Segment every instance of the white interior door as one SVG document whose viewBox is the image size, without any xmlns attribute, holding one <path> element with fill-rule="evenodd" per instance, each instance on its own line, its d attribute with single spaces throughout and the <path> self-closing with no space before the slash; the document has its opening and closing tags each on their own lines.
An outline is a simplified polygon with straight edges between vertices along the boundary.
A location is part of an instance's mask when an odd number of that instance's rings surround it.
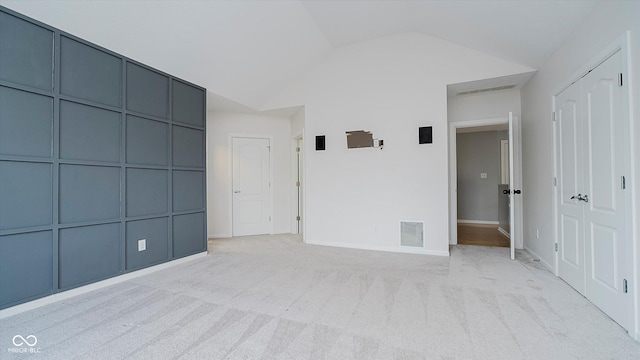
<svg viewBox="0 0 640 360">
<path fill-rule="evenodd" d="M 510 224 L 510 256 L 512 260 L 515 259 L 515 248 L 522 248 L 522 196 L 521 147 L 521 136 L 519 119 L 510 112 L 509 115 L 509 176 L 510 192 L 509 194 L 510 216 L 509 220 Z"/>
<path fill-rule="evenodd" d="M 628 208 L 625 175 L 630 172 L 628 125 L 627 113 L 625 109 L 623 88 L 619 78 L 622 70 L 622 54 L 618 52 L 599 65 L 556 97 L 557 135 L 556 139 L 558 190 L 557 194 L 558 254 L 558 274 L 567 282 L 627 330 L 630 326 L 631 298 L 626 292 L 625 279 L 627 272 L 627 214 Z"/>
<path fill-rule="evenodd" d="M 232 192 L 232 212 L 233 236 L 266 234 L 271 232 L 270 195 L 270 140 L 262 138 L 242 138 L 238 137 L 232 139 Z"/>
<path fill-rule="evenodd" d="M 582 164 L 582 130 L 580 102 L 580 85 L 578 81 L 556 96 L 556 147 L 558 154 L 557 163 L 558 209 L 557 213 L 558 235 L 558 272 L 560 277 L 582 294 L 585 292 L 584 234 L 582 201 L 579 200 L 583 186 Z"/>
<path fill-rule="evenodd" d="M 584 188 L 583 198 L 585 239 L 586 294 L 589 299 L 623 327 L 628 328 L 629 312 L 629 297 L 624 293 L 623 286 L 626 262 L 625 205 L 625 191 L 622 178 L 627 172 L 628 154 L 626 120 L 623 110 L 623 91 L 618 81 L 618 75 L 621 71 L 621 53 L 618 52 L 585 76 L 582 80 L 582 101 L 586 140 Z"/>
</svg>

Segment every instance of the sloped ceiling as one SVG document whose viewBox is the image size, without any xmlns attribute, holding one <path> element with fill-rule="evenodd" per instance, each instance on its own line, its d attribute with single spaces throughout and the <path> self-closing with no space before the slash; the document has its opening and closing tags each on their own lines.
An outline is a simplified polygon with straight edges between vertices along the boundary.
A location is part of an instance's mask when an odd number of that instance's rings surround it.
<svg viewBox="0 0 640 360">
<path fill-rule="evenodd" d="M 342 46 L 382 36 L 411 31 L 415 31 L 430 35 L 510 61 L 534 68 L 539 68 L 552 53 L 563 42 L 594 7 L 597 1 L 529 0 L 520 1 L 492 0 L 465 0 L 377 1 L 373 0 L 359 1 L 332 1 L 302 1 L 305 7 L 329 41 L 334 46 Z"/>
<path fill-rule="evenodd" d="M 255 109 L 260 109 L 272 95 L 323 60 L 335 48 L 384 36 L 413 31 L 436 37 L 532 68 L 538 68 L 562 43 L 594 7 L 595 1 L 546 1 L 542 0 L 498 1 L 481 0 L 475 1 L 372 1 L 268 0 L 258 1 L 192 0 L 157 1 L 143 0 L 113 1 L 29 0 L 0 0 L 2 5 L 144 63 L 205 87 L 214 94 Z"/>
</svg>

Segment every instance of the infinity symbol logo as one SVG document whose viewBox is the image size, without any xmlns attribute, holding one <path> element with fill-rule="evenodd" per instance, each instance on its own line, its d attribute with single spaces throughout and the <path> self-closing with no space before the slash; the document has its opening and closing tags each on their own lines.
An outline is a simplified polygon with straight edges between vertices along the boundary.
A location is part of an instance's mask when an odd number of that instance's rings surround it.
<svg viewBox="0 0 640 360">
<path fill-rule="evenodd" d="M 19 335 L 15 335 L 12 340 L 13 344 L 18 347 L 26 344 L 27 345 L 31 347 L 36 345 L 37 344 L 37 340 L 36 336 L 32 335 L 28 335 L 25 339 L 23 336 Z M 32 340 L 32 342 L 29 341 Z"/>
</svg>

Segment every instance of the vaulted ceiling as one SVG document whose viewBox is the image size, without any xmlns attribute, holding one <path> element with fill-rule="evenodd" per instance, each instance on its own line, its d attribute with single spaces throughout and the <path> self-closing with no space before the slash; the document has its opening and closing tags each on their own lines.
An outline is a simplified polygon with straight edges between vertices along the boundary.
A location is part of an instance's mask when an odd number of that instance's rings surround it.
<svg viewBox="0 0 640 360">
<path fill-rule="evenodd" d="M 322 61 L 335 48 L 390 35 L 413 31 L 440 38 L 509 61 L 537 69 L 565 40 L 594 7 L 596 1 L 535 0 L 503 1 L 483 0 L 469 1 L 411 0 L 363 1 L 277 0 L 247 1 L 201 0 L 195 1 L 107 0 L 85 1 L 55 0 L 0 0 L 2 5 L 144 63 L 203 86 L 216 95 L 214 99 L 227 98 L 255 109 L 261 109 L 271 96 L 296 78 Z"/>
<path fill-rule="evenodd" d="M 509 1 L 481 0 L 453 1 L 449 0 L 377 1 L 303 1 L 304 6 L 329 41 L 334 46 L 341 46 L 382 36 L 411 31 L 415 31 L 433 36 L 513 62 L 536 68 L 558 47 L 593 8 L 595 1 Z"/>
</svg>

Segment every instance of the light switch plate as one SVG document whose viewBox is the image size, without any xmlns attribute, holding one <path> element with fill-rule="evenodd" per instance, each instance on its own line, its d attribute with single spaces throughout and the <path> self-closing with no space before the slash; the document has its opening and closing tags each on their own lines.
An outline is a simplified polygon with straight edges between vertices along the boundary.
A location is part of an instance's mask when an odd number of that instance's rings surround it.
<svg viewBox="0 0 640 360">
<path fill-rule="evenodd" d="M 487 173 L 481 173 L 480 176 L 481 178 L 486 179 L 487 177 Z"/>
<path fill-rule="evenodd" d="M 146 250 L 146 239 L 141 239 L 139 240 L 138 241 L 138 252 Z"/>
</svg>

